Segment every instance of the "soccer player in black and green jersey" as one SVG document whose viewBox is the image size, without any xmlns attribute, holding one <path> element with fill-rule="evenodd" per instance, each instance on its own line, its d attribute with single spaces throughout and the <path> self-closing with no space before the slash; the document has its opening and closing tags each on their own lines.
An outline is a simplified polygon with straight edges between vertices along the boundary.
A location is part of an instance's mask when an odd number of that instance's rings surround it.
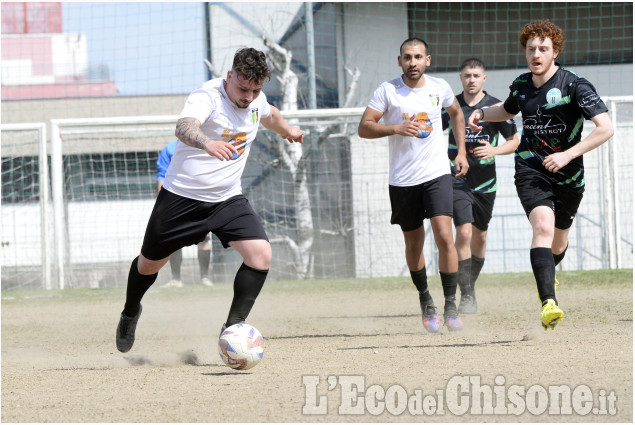
<svg viewBox="0 0 635 425">
<path fill-rule="evenodd" d="M 534 21 L 524 26 L 519 39 L 524 49 L 527 63 L 531 72 L 520 75 L 510 86 L 510 94 L 506 101 L 487 109 L 476 109 L 468 119 L 468 124 L 473 131 L 480 131 L 479 121 L 503 121 L 514 117 L 518 112 L 522 112 L 523 130 L 521 141 L 515 157 L 515 183 L 520 200 L 532 226 L 533 234 L 530 255 L 531 263 L 542 305 L 541 320 L 545 330 L 553 327 L 562 320 L 564 314 L 558 305 L 555 294 L 555 266 L 563 259 L 568 243 L 569 230 L 583 196 L 585 181 L 582 155 L 598 147 L 612 137 L 613 129 L 607 108 L 591 83 L 572 72 L 564 69 L 555 60 L 564 47 L 564 35 L 561 28 L 548 21 Z M 590 119 L 596 126 L 585 139 L 581 138 L 584 119 Z"/>
<path fill-rule="evenodd" d="M 468 127 L 465 131 L 465 143 L 469 168 L 465 177 L 453 177 L 453 219 L 456 230 L 456 239 L 455 244 L 458 256 L 458 283 L 461 293 L 458 309 L 459 313 L 476 313 L 478 309 L 475 294 L 475 284 L 485 261 L 487 231 L 492 215 L 497 188 L 495 156 L 512 154 L 519 145 L 516 124 L 511 120 L 500 122 L 487 122 L 481 124 L 483 128 L 480 132 L 472 132 Z M 475 109 L 484 108 L 497 104 L 501 101 L 487 93 L 483 88 L 486 80 L 485 65 L 479 58 L 468 58 L 461 64 L 459 77 L 464 91 L 456 97 L 465 117 L 469 117 Z M 454 176 L 454 160 L 457 154 L 457 149 L 448 114 L 444 112 L 442 116 L 444 129 L 450 128 L 448 153 Z M 504 144 L 498 144 L 499 133 L 507 140 Z"/>
</svg>

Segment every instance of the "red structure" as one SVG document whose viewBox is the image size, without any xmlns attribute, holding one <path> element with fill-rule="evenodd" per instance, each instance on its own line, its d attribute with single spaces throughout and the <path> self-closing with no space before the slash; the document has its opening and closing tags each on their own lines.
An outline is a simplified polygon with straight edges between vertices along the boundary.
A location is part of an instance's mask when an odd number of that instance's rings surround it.
<svg viewBox="0 0 635 425">
<path fill-rule="evenodd" d="M 2 34 L 23 34 L 62 33 L 62 4 L 59 2 L 32 2 L 11 3 L 3 2 L 1 7 L 2 21 Z"/>
<path fill-rule="evenodd" d="M 1 6 L 2 18 L 2 100 L 16 99 L 86 97 L 116 95 L 117 89 L 114 81 L 95 81 L 85 79 L 88 68 L 87 45 L 84 34 L 67 34 L 63 33 L 62 3 L 30 2 L 12 3 L 3 2 Z"/>
</svg>

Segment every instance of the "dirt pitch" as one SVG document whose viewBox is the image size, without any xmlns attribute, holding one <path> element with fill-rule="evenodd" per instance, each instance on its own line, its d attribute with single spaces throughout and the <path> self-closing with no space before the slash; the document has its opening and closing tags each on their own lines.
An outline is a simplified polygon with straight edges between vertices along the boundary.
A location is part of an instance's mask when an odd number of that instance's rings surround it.
<svg viewBox="0 0 635 425">
<path fill-rule="evenodd" d="M 531 274 L 483 275 L 478 284 L 479 314 L 463 316 L 466 330 L 450 334 L 445 328 L 438 334 L 428 334 L 422 329 L 415 290 L 408 279 L 368 279 L 332 281 L 268 282 L 248 320 L 264 334 L 267 346 L 263 361 L 251 371 L 236 372 L 221 364 L 215 342 L 232 298 L 231 284 L 218 284 L 212 289 L 194 285 L 178 289 L 152 288 L 146 296 L 134 348 L 127 354 L 117 352 L 113 338 L 123 300 L 124 289 L 75 290 L 2 293 L 2 422 L 480 422 L 633 422 L 633 273 L 629 271 L 560 272 L 559 300 L 566 317 L 555 331 L 543 332 L 539 322 L 539 306 Z M 410 397 L 417 389 L 425 396 L 443 392 L 453 376 L 479 376 L 482 385 L 494 386 L 497 375 L 506 379 L 499 388 L 565 385 L 572 389 L 585 384 L 593 393 L 595 406 L 599 406 L 598 395 L 615 393 L 615 415 L 548 414 L 482 415 L 469 412 L 458 417 L 446 409 L 429 416 L 408 409 L 396 416 L 386 409 L 377 416 L 366 407 L 364 414 L 340 414 L 339 407 L 348 405 L 341 384 L 329 389 L 328 379 L 364 376 L 364 390 L 403 388 Z M 318 397 L 325 396 L 327 414 L 302 414 L 310 392 L 308 407 L 317 406 Z M 430 287 L 438 304 L 442 298 L 439 278 L 431 277 Z M 303 384 L 303 376 L 318 376 L 319 384 L 311 389 Z"/>
</svg>

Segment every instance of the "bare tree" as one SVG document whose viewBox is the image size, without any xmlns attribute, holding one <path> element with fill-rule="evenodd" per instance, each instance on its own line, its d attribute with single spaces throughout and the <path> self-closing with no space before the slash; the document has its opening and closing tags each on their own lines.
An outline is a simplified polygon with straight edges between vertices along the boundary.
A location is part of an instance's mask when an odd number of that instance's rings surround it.
<svg viewBox="0 0 635 425">
<path fill-rule="evenodd" d="M 280 239 L 286 242 L 293 253 L 297 279 L 307 279 L 313 277 L 313 267 L 312 250 L 315 231 L 313 221 L 306 169 L 307 162 L 313 150 L 317 148 L 332 134 L 339 129 L 340 125 L 332 124 L 328 126 L 316 127 L 317 141 L 312 150 L 300 144 L 292 144 L 278 137 L 274 142 L 274 148 L 281 162 L 291 174 L 294 186 L 296 223 L 297 227 L 295 240 L 287 235 L 278 235 Z M 263 37 L 267 55 L 274 69 L 279 75 L 275 76 L 281 85 L 282 97 L 280 107 L 281 111 L 294 111 L 298 109 L 297 95 L 298 91 L 298 75 L 291 69 L 293 53 L 266 37 Z M 360 73 L 357 68 L 353 71 L 345 67 L 347 72 L 352 78 L 343 107 L 347 107 L 351 103 Z M 288 122 L 294 123 L 292 119 Z"/>
<path fill-rule="evenodd" d="M 294 261 L 298 278 L 303 279 L 312 277 L 311 249 L 313 245 L 313 220 L 305 166 L 306 162 L 302 160 L 304 147 L 300 144 L 294 143 L 278 138 L 275 143 L 274 147 L 281 161 L 291 174 L 294 182 L 295 206 L 297 229 L 296 241 L 285 235 L 283 238 L 294 254 Z M 265 36 L 263 42 L 267 48 L 268 58 L 279 75 L 276 77 L 282 87 L 282 99 L 280 107 L 281 111 L 293 111 L 298 109 L 297 98 L 298 75 L 291 69 L 292 59 L 292 52 L 282 47 Z"/>
<path fill-rule="evenodd" d="M 209 60 L 204 58 L 203 61 L 206 66 L 210 72 L 213 78 L 218 78 L 221 76 L 214 66 Z"/>
</svg>

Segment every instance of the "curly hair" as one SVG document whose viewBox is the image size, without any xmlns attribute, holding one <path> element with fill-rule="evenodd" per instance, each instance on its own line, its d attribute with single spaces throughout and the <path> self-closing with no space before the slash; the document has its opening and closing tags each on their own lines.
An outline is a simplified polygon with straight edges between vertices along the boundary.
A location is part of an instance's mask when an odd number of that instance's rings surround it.
<svg viewBox="0 0 635 425">
<path fill-rule="evenodd" d="M 268 66 L 266 61 L 266 57 L 264 53 L 252 48 L 243 48 L 236 51 L 231 69 L 239 74 L 248 81 L 262 82 L 271 78 L 271 71 Z"/>
<path fill-rule="evenodd" d="M 528 40 L 538 37 L 542 40 L 550 38 L 553 44 L 553 49 L 557 51 L 562 51 L 564 47 L 565 37 L 562 29 L 548 20 L 541 21 L 540 19 L 527 24 L 523 28 L 520 35 L 520 42 L 523 48 L 525 48 Z"/>
</svg>

